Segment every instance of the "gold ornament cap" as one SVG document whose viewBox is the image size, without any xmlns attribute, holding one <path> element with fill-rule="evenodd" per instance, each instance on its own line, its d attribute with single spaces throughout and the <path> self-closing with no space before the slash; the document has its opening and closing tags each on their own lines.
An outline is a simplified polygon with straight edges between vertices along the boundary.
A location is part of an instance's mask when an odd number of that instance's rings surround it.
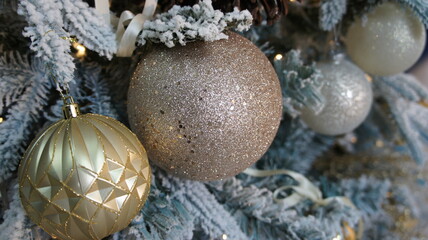
<svg viewBox="0 0 428 240">
<path fill-rule="evenodd" d="M 74 99 L 70 96 L 66 96 L 68 97 L 64 97 L 63 102 L 64 100 L 64 105 L 62 108 L 64 118 L 67 119 L 74 118 L 80 115 L 80 109 L 78 104 L 74 102 Z"/>
</svg>

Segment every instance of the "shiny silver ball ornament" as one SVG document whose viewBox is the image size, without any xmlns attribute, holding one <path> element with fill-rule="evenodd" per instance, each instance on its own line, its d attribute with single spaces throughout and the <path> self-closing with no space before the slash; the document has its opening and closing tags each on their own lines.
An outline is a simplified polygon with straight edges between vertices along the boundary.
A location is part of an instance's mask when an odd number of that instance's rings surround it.
<svg viewBox="0 0 428 240">
<path fill-rule="evenodd" d="M 368 114 L 372 104 L 373 95 L 370 82 L 366 78 L 364 72 L 347 60 L 342 60 L 339 62 L 326 62 L 317 64 L 318 69 L 320 69 L 323 76 L 320 80 L 323 82 L 321 92 L 325 99 L 325 106 L 318 114 L 307 108 L 302 110 L 301 118 L 310 128 L 319 133 L 327 135 L 337 135 L 346 133 L 352 131 L 364 121 Z"/>
<path fill-rule="evenodd" d="M 419 18 L 406 7 L 397 3 L 388 2 L 379 6 L 367 15 L 364 19 L 358 19 L 352 24 L 348 30 L 345 42 L 348 54 L 351 58 L 361 69 L 370 74 L 384 76 L 393 75 L 405 71 L 417 61 L 423 52 L 426 40 L 426 35 L 425 28 Z"/>
<path fill-rule="evenodd" d="M 132 78 L 128 94 L 128 114 L 131 127 L 143 143 L 146 148 L 151 161 L 171 174 L 183 178 L 206 181 L 226 178 L 236 175 L 257 161 L 269 147 L 277 131 L 282 114 L 282 99 L 279 81 L 271 64 L 262 52 L 248 40 L 234 33 L 227 33 L 230 39 L 211 42 L 199 41 L 171 48 L 156 46 L 139 64 Z"/>
</svg>

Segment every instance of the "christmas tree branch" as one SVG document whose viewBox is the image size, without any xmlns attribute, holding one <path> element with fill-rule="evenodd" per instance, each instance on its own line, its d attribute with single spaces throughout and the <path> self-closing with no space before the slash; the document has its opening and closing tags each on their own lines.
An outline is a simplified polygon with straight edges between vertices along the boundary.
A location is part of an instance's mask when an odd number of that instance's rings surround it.
<svg viewBox="0 0 428 240">
<path fill-rule="evenodd" d="M 252 17 L 248 11 L 239 11 L 236 9 L 232 12 L 224 14 L 220 11 L 214 9 L 211 4 L 211 0 L 204 0 L 192 7 L 184 6 L 186 7 L 175 6 L 166 13 L 158 15 L 154 20 L 146 22 L 142 32 L 138 39 L 138 45 L 145 45 L 148 41 L 156 43 L 164 43 L 167 47 L 172 47 L 178 44 L 184 45 L 188 42 L 197 40 L 212 41 L 229 38 L 224 32 L 229 29 L 234 29 L 240 31 L 248 30 L 252 21 Z"/>
</svg>

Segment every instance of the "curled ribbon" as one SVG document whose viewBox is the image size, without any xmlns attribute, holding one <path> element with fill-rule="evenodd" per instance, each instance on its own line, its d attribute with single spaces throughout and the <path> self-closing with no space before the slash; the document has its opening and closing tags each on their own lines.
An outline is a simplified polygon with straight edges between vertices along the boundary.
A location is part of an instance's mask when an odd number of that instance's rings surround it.
<svg viewBox="0 0 428 240">
<path fill-rule="evenodd" d="M 129 11 L 122 12 L 118 21 L 115 16 L 111 16 L 109 10 L 109 0 L 95 0 L 95 8 L 100 15 L 106 20 L 108 24 L 112 24 L 117 27 L 116 30 L 116 39 L 118 43 L 118 48 L 116 54 L 119 57 L 127 57 L 131 56 L 136 47 L 135 43 L 138 35 L 143 28 L 145 21 L 151 18 L 154 14 L 157 4 L 157 0 L 146 0 L 144 7 L 143 12 L 136 15 Z"/>
<path fill-rule="evenodd" d="M 297 181 L 299 185 L 283 186 L 275 190 L 273 194 L 274 201 L 285 205 L 289 208 L 294 206 L 305 199 L 309 199 L 319 205 L 327 205 L 333 201 L 337 201 L 347 206 L 352 208 L 356 208 L 354 204 L 346 197 L 338 197 L 322 198 L 322 194 L 320 190 L 311 182 L 305 177 L 301 174 L 288 170 L 281 169 L 277 170 L 260 170 L 251 168 L 247 168 L 243 173 L 255 177 L 265 177 L 283 174 L 287 175 Z M 284 198 L 279 198 L 279 194 L 283 191 L 291 188 L 294 192 L 290 195 Z"/>
</svg>

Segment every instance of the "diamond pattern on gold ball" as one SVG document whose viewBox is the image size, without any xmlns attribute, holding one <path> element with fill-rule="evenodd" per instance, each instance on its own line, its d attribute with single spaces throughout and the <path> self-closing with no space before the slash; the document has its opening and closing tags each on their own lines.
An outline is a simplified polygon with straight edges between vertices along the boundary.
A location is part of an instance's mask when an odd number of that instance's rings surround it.
<svg viewBox="0 0 428 240">
<path fill-rule="evenodd" d="M 56 122 L 35 139 L 28 149 L 19 168 L 19 180 L 21 201 L 30 219 L 51 235 L 61 239 L 100 239 L 126 227 L 139 211 L 143 205 L 149 193 L 151 174 L 145 150 L 135 135 L 122 124 L 111 118 L 94 114 L 86 114 Z"/>
</svg>

